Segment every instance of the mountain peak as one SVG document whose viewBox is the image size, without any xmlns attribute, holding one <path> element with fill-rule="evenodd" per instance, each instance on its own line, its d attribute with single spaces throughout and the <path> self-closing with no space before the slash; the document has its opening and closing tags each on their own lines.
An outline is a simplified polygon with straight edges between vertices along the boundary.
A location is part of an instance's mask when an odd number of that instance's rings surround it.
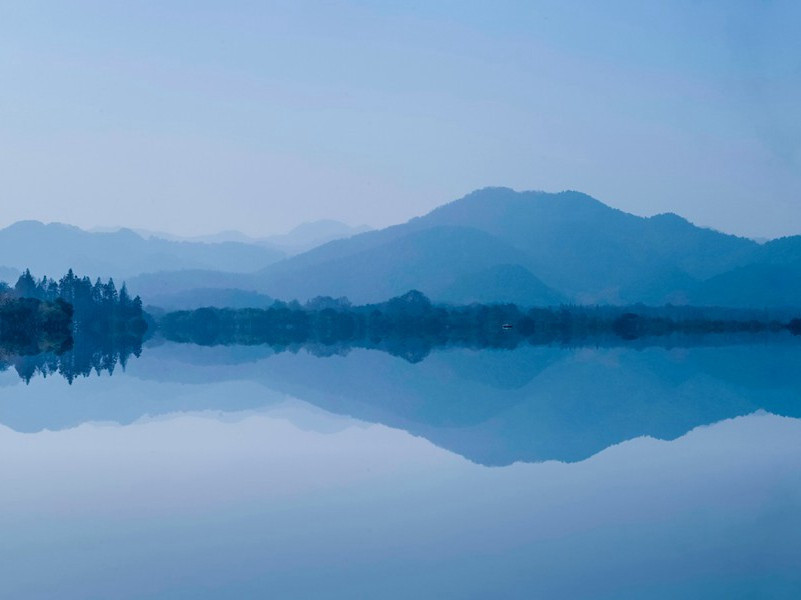
<svg viewBox="0 0 801 600">
<path fill-rule="evenodd" d="M 6 227 L 3 231 L 17 233 L 38 232 L 46 229 L 50 231 L 56 230 L 67 231 L 84 231 L 75 226 L 59 222 L 53 222 L 47 223 L 37 220 L 20 220 Z"/>
<path fill-rule="evenodd" d="M 686 219 L 675 213 L 671 212 L 666 212 L 664 213 L 660 213 L 649 217 L 649 220 L 656 222 L 670 223 L 675 224 L 688 225 L 692 224 Z"/>
<path fill-rule="evenodd" d="M 467 194 L 459 199 L 446 204 L 439 208 L 456 204 L 486 203 L 516 201 L 549 200 L 555 203 L 596 206 L 611 209 L 608 205 L 585 193 L 575 190 L 565 190 L 557 192 L 548 192 L 541 190 L 530 190 L 518 191 L 508 187 L 495 186 L 481 188 Z"/>
</svg>

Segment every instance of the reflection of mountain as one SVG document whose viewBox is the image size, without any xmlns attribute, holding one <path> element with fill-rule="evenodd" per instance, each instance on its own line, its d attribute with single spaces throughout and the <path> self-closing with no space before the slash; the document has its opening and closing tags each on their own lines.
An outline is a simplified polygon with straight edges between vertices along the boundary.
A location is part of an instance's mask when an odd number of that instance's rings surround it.
<svg viewBox="0 0 801 600">
<path fill-rule="evenodd" d="M 146 348 L 141 358 L 129 363 L 127 376 L 113 378 L 119 393 L 104 394 L 103 398 L 76 393 L 67 406 L 58 393 L 40 404 L 0 402 L 3 423 L 20 430 L 59 429 L 90 420 L 129 422 L 143 415 L 202 409 L 233 411 L 258 408 L 290 395 L 331 412 L 403 429 L 482 464 L 501 465 L 517 461 L 580 461 L 611 445 L 642 435 L 671 440 L 695 427 L 760 410 L 801 418 L 801 376 L 801 348 L 796 344 L 779 342 L 772 344 L 676 349 L 572 349 L 528 346 L 514 351 L 479 351 L 456 349 L 435 353 L 416 365 L 376 351 L 356 350 L 346 355 L 319 359 L 304 352 L 272 355 L 265 347 L 201 347 L 166 344 Z M 231 389 L 196 401 L 196 391 L 227 382 Z"/>
</svg>

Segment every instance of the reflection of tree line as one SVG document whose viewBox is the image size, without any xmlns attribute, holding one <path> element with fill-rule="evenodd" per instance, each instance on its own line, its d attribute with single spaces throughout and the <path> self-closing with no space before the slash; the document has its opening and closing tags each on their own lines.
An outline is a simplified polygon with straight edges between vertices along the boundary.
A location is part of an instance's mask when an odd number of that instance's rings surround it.
<svg viewBox="0 0 801 600">
<path fill-rule="evenodd" d="M 142 349 L 142 337 L 133 336 L 107 335 L 98 336 L 78 333 L 73 337 L 70 345 L 57 350 L 34 354 L 18 354 L 4 357 L 0 353 L 0 369 L 4 370 L 13 366 L 21 378 L 28 383 L 35 374 L 45 376 L 57 374 L 71 382 L 79 376 L 88 377 L 93 371 L 98 374 L 105 372 L 112 374 L 118 365 L 124 367 L 132 355 L 136 357 L 140 356 Z"/>
<path fill-rule="evenodd" d="M 512 304 L 455 306 L 434 305 L 420 292 L 413 291 L 383 303 L 354 307 L 345 299 L 318 298 L 305 304 L 277 302 L 269 309 L 224 309 L 208 308 L 168 313 L 159 322 L 160 331 L 168 340 L 206 345 L 229 344 L 268 344 L 278 351 L 305 348 L 318 355 L 342 353 L 353 347 L 379 349 L 415 362 L 421 360 L 435 347 L 454 346 L 477 348 L 514 348 L 522 344 L 606 345 L 611 344 L 694 344 L 710 334 L 727 334 L 716 341 L 732 340 L 736 336 L 751 338 L 754 334 L 774 334 L 788 329 L 795 333 L 801 332 L 801 321 L 795 319 L 789 322 L 777 316 L 755 311 L 677 307 L 566 307 L 523 309 Z"/>
<path fill-rule="evenodd" d="M 124 365 L 131 355 L 139 356 L 147 324 L 140 297 L 130 298 L 124 285 L 118 293 L 112 279 L 103 284 L 99 279 L 93 284 L 87 277 L 79 278 L 70 271 L 58 281 L 44 277 L 37 282 L 27 270 L 12 289 L 4 284 L 0 288 L 0 370 L 14 366 L 20 376 L 27 382 L 37 373 L 46 376 L 57 372 L 71 382 L 79 375 L 88 376 L 92 371 L 112 373 L 118 364 Z"/>
</svg>

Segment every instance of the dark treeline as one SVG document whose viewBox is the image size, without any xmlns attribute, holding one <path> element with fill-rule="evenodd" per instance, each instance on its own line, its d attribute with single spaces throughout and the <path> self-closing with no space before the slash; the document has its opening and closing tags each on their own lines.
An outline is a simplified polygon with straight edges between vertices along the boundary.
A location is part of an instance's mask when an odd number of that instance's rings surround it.
<svg viewBox="0 0 801 600">
<path fill-rule="evenodd" d="M 129 295 L 125 283 L 118 292 L 112 278 L 104 283 L 98 278 L 93 284 L 89 277 L 77 277 L 70 268 L 68 273 L 59 280 L 45 277 L 37 281 L 28 269 L 21 275 L 13 288 L 7 288 L 3 294 L 23 298 L 30 298 L 52 302 L 60 300 L 72 306 L 75 331 L 86 330 L 100 334 L 127 332 L 141 334 L 147 327 L 141 299 L 137 296 L 133 298 Z"/>
<path fill-rule="evenodd" d="M 27 383 L 35 374 L 46 376 L 57 372 L 71 383 L 77 376 L 87 376 L 93 372 L 113 372 L 117 365 L 124 366 L 131 355 L 139 356 L 147 327 L 147 317 L 139 297 L 131 298 L 125 285 L 118 291 L 113 280 L 92 282 L 88 277 L 77 277 L 71 270 L 59 280 L 44 278 L 36 280 L 27 269 L 13 288 L 0 283 L 0 371 L 13 366 Z"/>
<path fill-rule="evenodd" d="M 375 348 L 415 361 L 422 360 L 433 348 L 452 345 L 481 348 L 513 348 L 521 344 L 561 344 L 565 345 L 639 343 L 658 338 L 663 342 L 694 343 L 693 339 L 710 334 L 748 335 L 784 331 L 801 332 L 801 322 L 796 320 L 789 323 L 756 311 L 679 307 L 592 307 L 572 306 L 524 309 L 511 304 L 452 306 L 434 304 L 420 292 L 412 292 L 379 304 L 353 306 L 345 299 L 318 298 L 305 304 L 277 302 L 268 309 L 227 309 L 207 308 L 169 313 L 160 317 L 159 328 L 168 340 L 206 345 L 227 344 L 268 344 L 278 351 L 305 348 L 317 354 L 341 353 L 352 347 Z"/>
<path fill-rule="evenodd" d="M 72 323 L 73 311 L 71 306 L 62 300 L 46 301 L 33 298 L 19 298 L 0 295 L 0 347 L 5 353 L 30 354 L 51 351 L 64 351 L 72 345 Z"/>
</svg>

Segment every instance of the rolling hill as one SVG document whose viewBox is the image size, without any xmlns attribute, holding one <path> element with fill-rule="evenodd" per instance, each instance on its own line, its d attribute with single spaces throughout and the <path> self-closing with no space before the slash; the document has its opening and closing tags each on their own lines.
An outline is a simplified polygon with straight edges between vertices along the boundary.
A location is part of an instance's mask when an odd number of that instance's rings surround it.
<svg viewBox="0 0 801 600">
<path fill-rule="evenodd" d="M 61 277 L 70 267 L 77 273 L 103 277 L 127 278 L 146 272 L 191 269 L 206 269 L 215 271 L 246 272 L 262 268 L 283 258 L 285 254 L 277 249 L 235 242 L 213 243 L 183 242 L 152 238 L 146 239 L 130 230 L 123 229 L 113 232 L 88 232 L 73 226 L 56 223 L 44 224 L 37 221 L 22 221 L 0 230 L 0 263 L 5 267 L 21 270 L 28 268 L 37 276 Z"/>
<path fill-rule="evenodd" d="M 748 308 L 801 306 L 801 237 L 791 237 L 760 244 L 755 241 L 696 226 L 674 213 L 640 217 L 612 208 L 581 192 L 519 192 L 506 188 L 485 188 L 402 224 L 335 240 L 250 273 L 201 271 L 149 274 L 130 283 L 146 297 L 151 290 L 163 294 L 176 285 L 184 292 L 196 288 L 234 288 L 261 293 L 277 298 L 306 300 L 319 295 L 346 296 L 356 303 L 379 301 L 416 288 L 435 300 L 455 303 L 503 301 L 527 305 L 557 304 L 562 302 L 626 304 L 631 303 L 716 305 Z"/>
<path fill-rule="evenodd" d="M 378 293 L 393 294 L 403 290 L 387 288 L 387 281 L 414 287 L 436 299 L 460 303 L 480 298 L 531 304 L 555 303 L 559 298 L 581 303 L 684 302 L 696 297 L 715 303 L 715 294 L 701 292 L 705 280 L 758 261 L 763 248 L 754 241 L 695 226 L 679 216 L 668 214 L 645 218 L 618 211 L 580 192 L 518 192 L 505 188 L 486 188 L 403 224 L 333 242 L 270 266 L 255 275 L 250 285 L 273 296 L 303 298 L 319 294 L 345 295 L 357 302 L 375 300 Z"/>
</svg>

